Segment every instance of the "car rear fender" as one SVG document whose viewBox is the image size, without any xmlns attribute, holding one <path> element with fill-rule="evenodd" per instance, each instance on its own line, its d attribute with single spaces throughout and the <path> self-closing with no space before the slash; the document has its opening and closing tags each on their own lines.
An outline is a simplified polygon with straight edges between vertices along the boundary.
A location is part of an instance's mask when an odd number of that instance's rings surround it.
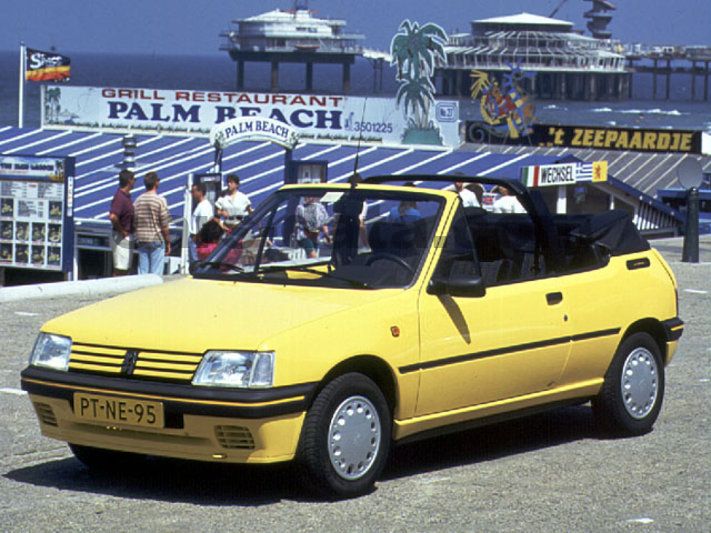
<svg viewBox="0 0 711 533">
<path fill-rule="evenodd" d="M 666 329 L 662 323 L 658 320 L 650 317 L 639 320 L 630 325 L 624 333 L 620 341 L 620 345 L 628 337 L 634 333 L 643 332 L 647 333 L 652 336 L 659 348 L 664 358 L 664 364 L 666 365 L 668 361 L 668 352 L 667 347 L 668 337 Z"/>
<path fill-rule="evenodd" d="M 650 248 L 653 256 L 660 264 L 668 275 L 674 289 L 675 295 L 675 303 L 676 315 L 678 316 L 679 312 L 678 299 L 678 287 L 677 283 L 676 278 L 672 270 L 666 261 L 662 256 L 659 251 L 654 248 Z"/>
</svg>

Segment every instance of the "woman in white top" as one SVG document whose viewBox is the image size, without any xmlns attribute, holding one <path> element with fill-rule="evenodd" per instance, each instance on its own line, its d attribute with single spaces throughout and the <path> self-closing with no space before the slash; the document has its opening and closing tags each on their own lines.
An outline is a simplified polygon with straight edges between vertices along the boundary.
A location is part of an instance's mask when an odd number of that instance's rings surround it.
<svg viewBox="0 0 711 533">
<path fill-rule="evenodd" d="M 243 193 L 239 192 L 240 179 L 237 175 L 232 174 L 227 177 L 228 192 L 216 201 L 215 206 L 218 215 L 222 218 L 224 225 L 228 228 L 234 228 L 240 223 L 242 219 L 253 211 L 249 198 Z"/>
</svg>

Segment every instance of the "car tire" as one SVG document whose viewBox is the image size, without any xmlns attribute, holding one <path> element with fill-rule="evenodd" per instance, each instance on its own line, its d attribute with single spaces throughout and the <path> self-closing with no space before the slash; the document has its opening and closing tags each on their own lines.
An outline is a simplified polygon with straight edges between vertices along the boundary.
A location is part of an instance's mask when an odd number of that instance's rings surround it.
<svg viewBox="0 0 711 533">
<path fill-rule="evenodd" d="M 663 364 L 659 347 L 653 338 L 648 333 L 640 332 L 626 337 L 620 345 L 605 376 L 604 383 L 598 395 L 592 401 L 593 415 L 598 425 L 604 432 L 617 436 L 633 436 L 645 434 L 651 431 L 661 409 L 664 393 L 665 377 Z"/>
<path fill-rule="evenodd" d="M 361 373 L 349 373 L 338 377 L 329 383 L 320 391 L 305 417 L 297 454 L 297 464 L 301 467 L 307 487 L 319 495 L 331 499 L 341 499 L 357 497 L 371 492 L 386 463 L 390 447 L 392 428 L 392 420 L 388 404 L 381 390 L 371 379 Z"/>
<path fill-rule="evenodd" d="M 126 470 L 136 466 L 145 458 L 142 455 L 97 448 L 69 443 L 68 446 L 76 458 L 90 470 L 109 472 Z"/>
</svg>

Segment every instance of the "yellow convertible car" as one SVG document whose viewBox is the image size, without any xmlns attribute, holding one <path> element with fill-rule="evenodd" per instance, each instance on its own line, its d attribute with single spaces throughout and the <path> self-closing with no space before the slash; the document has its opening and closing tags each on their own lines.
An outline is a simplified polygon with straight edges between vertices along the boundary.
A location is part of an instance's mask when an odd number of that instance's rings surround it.
<svg viewBox="0 0 711 533">
<path fill-rule="evenodd" d="M 416 176 L 411 186 L 393 185 L 403 177 L 368 178 L 364 183 L 287 185 L 272 195 L 183 280 L 119 296 L 50 320 L 42 327 L 22 379 L 46 436 L 68 442 L 76 457 L 90 467 L 116 465 L 139 454 L 218 462 L 267 463 L 294 460 L 312 486 L 332 497 L 353 497 L 370 491 L 383 468 L 392 444 L 572 403 L 591 402 L 595 417 L 607 430 L 635 436 L 650 431 L 660 411 L 664 392 L 664 369 L 673 356 L 684 326 L 678 315 L 675 277 L 666 262 L 639 234 L 626 213 L 614 211 L 580 216 L 550 215 L 541 196 L 512 181 L 479 178 Z M 455 180 L 509 188 L 518 207 L 510 213 L 465 206 L 449 185 Z"/>
</svg>

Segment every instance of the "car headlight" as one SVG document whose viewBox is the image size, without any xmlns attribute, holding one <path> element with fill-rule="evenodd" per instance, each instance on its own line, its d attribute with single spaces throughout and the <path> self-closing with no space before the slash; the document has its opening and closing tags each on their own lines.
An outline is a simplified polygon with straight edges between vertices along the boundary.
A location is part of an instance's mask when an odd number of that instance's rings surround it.
<svg viewBox="0 0 711 533">
<path fill-rule="evenodd" d="M 71 338 L 59 335 L 43 333 L 41 332 L 38 336 L 29 361 L 30 365 L 37 366 L 66 371 L 68 367 L 72 343 Z"/>
<path fill-rule="evenodd" d="M 204 355 L 192 381 L 192 385 L 246 388 L 262 388 L 271 387 L 273 382 L 274 364 L 275 357 L 273 352 L 216 351 L 209 351 Z"/>
</svg>

